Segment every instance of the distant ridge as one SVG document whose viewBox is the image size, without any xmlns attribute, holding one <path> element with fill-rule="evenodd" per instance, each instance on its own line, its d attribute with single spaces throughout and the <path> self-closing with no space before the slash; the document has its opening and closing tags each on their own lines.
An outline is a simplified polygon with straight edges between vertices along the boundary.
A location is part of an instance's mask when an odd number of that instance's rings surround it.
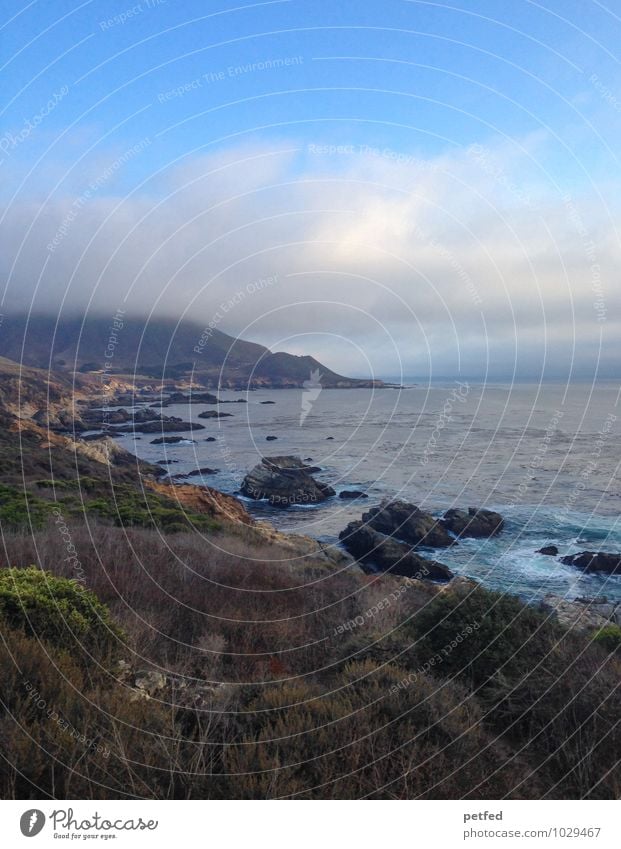
<svg viewBox="0 0 621 849">
<path fill-rule="evenodd" d="M 130 375 L 158 381 L 174 381 L 191 379 L 208 388 L 219 387 L 240 389 L 264 387 L 274 388 L 301 387 L 317 369 L 323 388 L 382 387 L 382 381 L 353 379 L 337 374 L 310 356 L 297 356 L 282 352 L 274 353 L 262 345 L 234 338 L 217 329 L 192 322 L 178 323 L 170 319 L 153 319 L 146 324 L 144 319 L 119 314 L 115 316 L 57 319 L 51 316 L 35 315 L 28 318 L 24 315 L 5 316 L 0 328 L 0 355 L 28 366 L 58 371 L 90 373 L 103 372 L 110 375 Z"/>
</svg>

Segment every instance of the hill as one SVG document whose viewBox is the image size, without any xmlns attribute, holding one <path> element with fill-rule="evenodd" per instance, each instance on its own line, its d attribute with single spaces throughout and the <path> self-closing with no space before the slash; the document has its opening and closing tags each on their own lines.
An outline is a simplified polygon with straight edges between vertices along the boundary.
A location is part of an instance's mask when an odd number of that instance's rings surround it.
<svg viewBox="0 0 621 849">
<path fill-rule="evenodd" d="M 218 387 L 240 389 L 263 387 L 277 388 L 300 387 L 318 370 L 323 388 L 346 388 L 380 386 L 381 381 L 351 379 L 336 373 L 310 356 L 296 356 L 283 352 L 274 353 L 264 346 L 232 337 L 215 328 L 208 328 L 196 323 L 157 318 L 146 322 L 144 318 L 117 315 L 111 318 L 92 317 L 55 320 L 52 316 L 5 316 L 0 333 L 0 356 L 29 366 L 59 371 L 129 376 L 161 381 L 191 380 L 208 388 Z"/>
</svg>

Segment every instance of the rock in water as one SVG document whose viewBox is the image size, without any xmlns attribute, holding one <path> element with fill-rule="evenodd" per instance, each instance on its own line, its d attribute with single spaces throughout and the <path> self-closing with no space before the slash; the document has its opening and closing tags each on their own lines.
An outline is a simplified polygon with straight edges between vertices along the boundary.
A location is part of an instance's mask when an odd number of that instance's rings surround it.
<svg viewBox="0 0 621 849">
<path fill-rule="evenodd" d="M 358 499 L 362 498 L 364 499 L 368 498 L 368 495 L 362 491 L 354 490 L 344 490 L 339 493 L 339 499 Z"/>
<path fill-rule="evenodd" d="M 553 545 L 549 545 L 543 547 L 535 553 L 550 556 L 557 556 L 559 552 L 557 546 Z"/>
<path fill-rule="evenodd" d="M 220 412 L 213 410 L 207 410 L 209 411 L 204 411 L 198 414 L 198 418 L 203 419 L 220 419 L 226 417 L 232 417 L 233 414 Z"/>
<path fill-rule="evenodd" d="M 161 437 L 151 440 L 151 444 L 157 445 L 158 444 L 176 444 L 182 442 L 194 442 L 186 437 L 174 436 L 168 437 Z"/>
<path fill-rule="evenodd" d="M 166 400 L 167 405 L 168 404 L 201 403 L 202 404 L 216 404 L 221 403 L 218 397 L 209 392 L 192 392 L 188 395 L 181 392 L 173 392 Z"/>
<path fill-rule="evenodd" d="M 448 510 L 444 515 L 442 522 L 447 529 L 456 535 L 462 537 L 490 537 L 501 531 L 504 525 L 504 520 L 501 515 L 493 511 L 470 507 L 467 511 L 455 508 Z"/>
<path fill-rule="evenodd" d="M 454 540 L 441 522 L 412 504 L 401 500 L 385 501 L 378 507 L 372 509 L 362 516 L 362 520 L 375 530 L 401 539 L 413 546 L 420 545 L 432 547 L 446 547 L 454 544 Z"/>
<path fill-rule="evenodd" d="M 311 467 L 307 467 L 299 457 L 270 457 L 264 459 L 245 476 L 240 493 L 256 500 L 267 500 L 274 506 L 287 507 L 293 504 L 312 504 L 321 502 L 335 495 L 335 491 L 328 485 L 315 480 L 310 473 Z"/>
<path fill-rule="evenodd" d="M 363 521 L 356 521 L 350 523 L 341 533 L 339 537 L 347 551 L 363 563 L 370 564 L 382 571 L 417 579 L 450 580 L 453 576 L 452 572 L 443 564 L 422 557 L 416 553 L 406 544 L 383 534 L 375 530 Z"/>
<path fill-rule="evenodd" d="M 584 551 L 580 553 L 563 557 L 561 561 L 563 564 L 576 566 L 588 572 L 603 572 L 611 574 L 621 574 L 621 555 L 608 553 Z"/>
</svg>

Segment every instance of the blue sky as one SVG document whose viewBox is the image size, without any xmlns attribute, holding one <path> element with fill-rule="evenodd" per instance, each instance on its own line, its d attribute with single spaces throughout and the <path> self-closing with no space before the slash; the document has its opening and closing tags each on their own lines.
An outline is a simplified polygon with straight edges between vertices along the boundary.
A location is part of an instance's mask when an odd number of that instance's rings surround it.
<svg viewBox="0 0 621 849">
<path fill-rule="evenodd" d="M 217 304 L 241 282 L 276 273 L 280 283 L 259 302 L 242 304 L 220 328 L 296 351 L 305 343 L 332 365 L 397 373 L 394 350 L 407 371 L 460 371 L 537 374 L 543 367 L 561 375 L 569 362 L 583 377 L 598 369 L 610 377 L 617 364 L 618 153 L 621 124 L 621 5 L 592 2 L 360 2 L 334 3 L 297 0 L 250 4 L 196 1 L 4 2 L 0 30 L 5 98 L 0 133 L 4 309 L 104 309 L 133 291 L 128 307 L 209 319 Z M 331 294 L 364 310 L 366 317 L 342 314 L 332 327 L 318 308 L 298 309 L 310 286 L 326 304 Z M 288 305 L 291 334 L 282 335 L 282 304 Z M 593 306 L 595 296 L 605 301 L 606 316 Z M 585 245 L 593 238 L 597 244 L 595 260 Z M 328 340 L 341 327 L 341 344 Z M 471 295 L 479 287 L 483 304 Z"/>
</svg>

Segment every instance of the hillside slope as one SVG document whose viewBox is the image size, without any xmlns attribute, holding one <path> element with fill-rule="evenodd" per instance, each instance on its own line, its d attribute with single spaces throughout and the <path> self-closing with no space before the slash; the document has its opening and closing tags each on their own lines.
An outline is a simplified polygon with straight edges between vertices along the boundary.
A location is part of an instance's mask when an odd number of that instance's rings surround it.
<svg viewBox="0 0 621 849">
<path fill-rule="evenodd" d="M 299 387 L 311 377 L 311 372 L 319 371 L 323 388 L 379 386 L 382 382 L 351 379 L 334 372 L 309 356 L 295 356 L 284 352 L 274 353 L 261 345 L 232 337 L 215 328 L 209 329 L 192 322 L 179 323 L 168 319 L 155 319 L 145 323 L 145 319 L 125 316 L 118 319 L 92 317 L 55 320 L 52 316 L 5 316 L 0 332 L 0 355 L 28 366 L 86 373 L 105 372 L 110 375 L 138 375 L 157 380 L 181 380 L 191 378 L 208 388 L 218 387 L 245 389 L 249 387 Z"/>
</svg>

